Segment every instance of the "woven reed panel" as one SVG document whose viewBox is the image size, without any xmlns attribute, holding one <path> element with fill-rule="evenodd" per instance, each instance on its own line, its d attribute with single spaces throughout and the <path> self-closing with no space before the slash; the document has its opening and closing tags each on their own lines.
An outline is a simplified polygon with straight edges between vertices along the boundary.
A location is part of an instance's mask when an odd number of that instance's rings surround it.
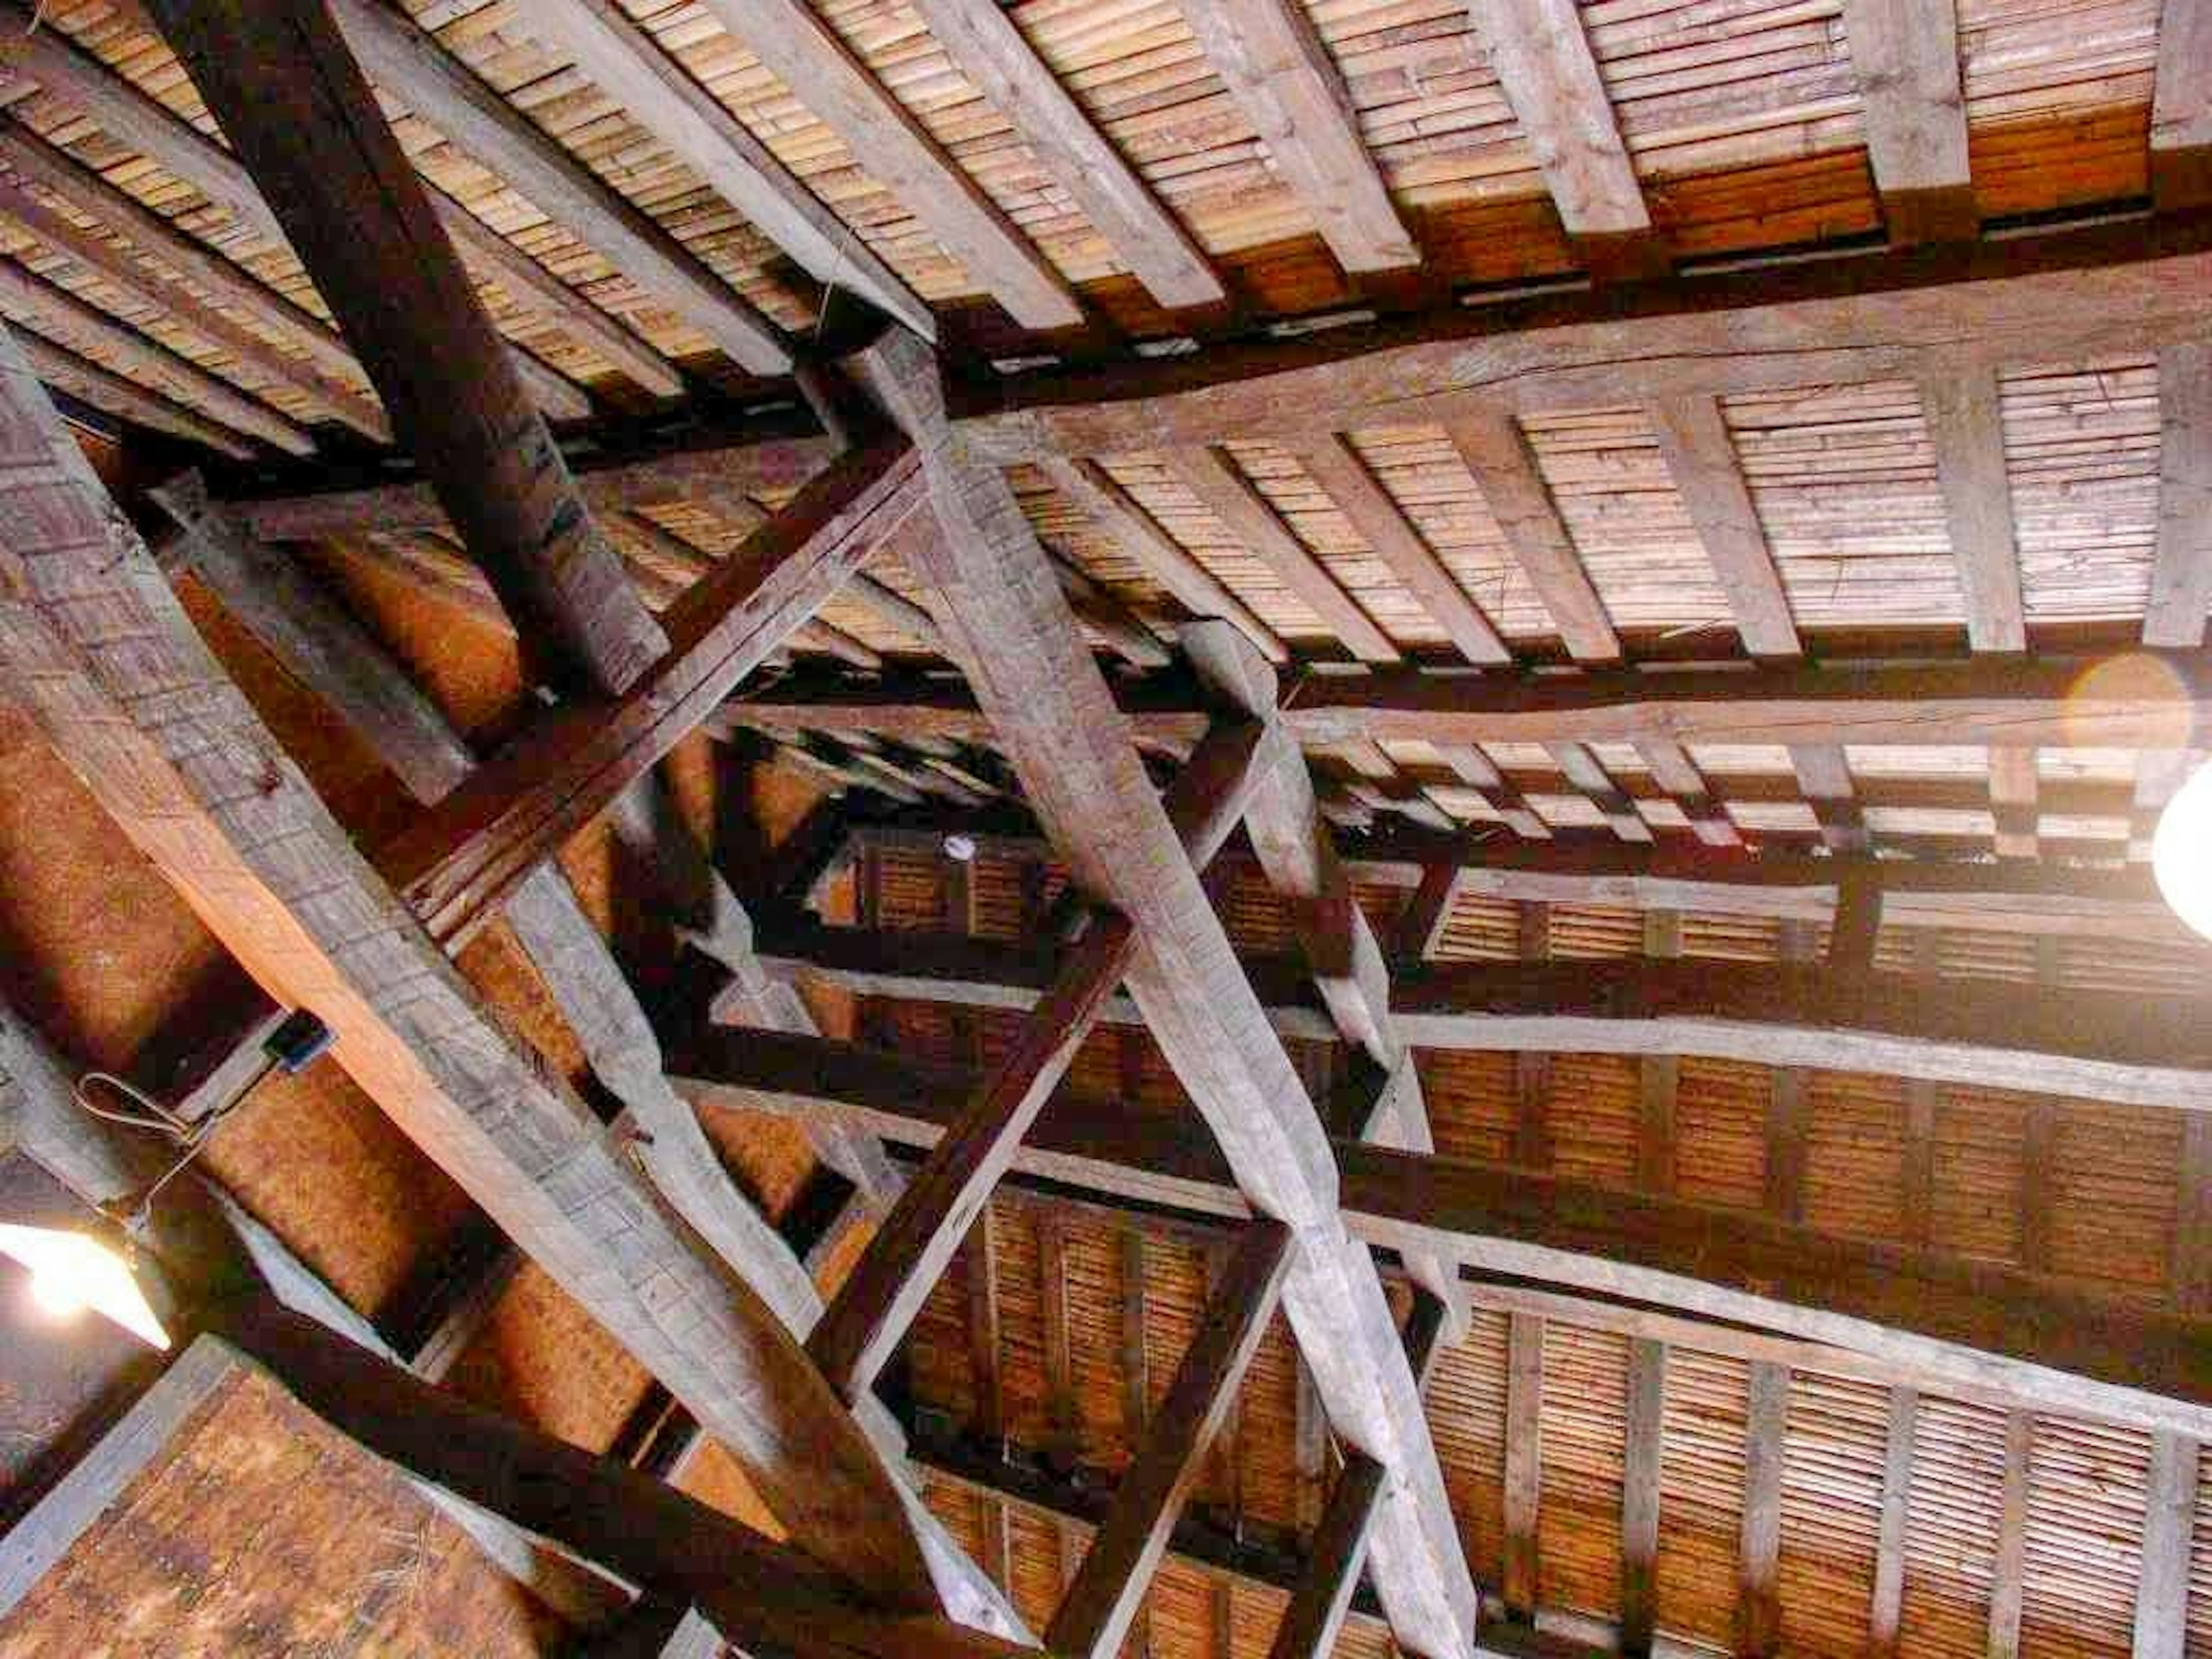
<svg viewBox="0 0 2212 1659">
<path fill-rule="evenodd" d="M 2087 364 L 2013 368 L 2001 377 L 2002 427 L 2026 611 L 2030 621 L 2140 617 L 2146 605 L 2157 529 L 2160 434 L 2156 366 L 2149 359 L 2117 359 Z"/>
<path fill-rule="evenodd" d="M 510 1281 L 445 1384 L 469 1400 L 594 1452 L 605 1451 L 651 1385 L 647 1371 L 535 1262 L 526 1261 Z"/>
<path fill-rule="evenodd" d="M 1763 1205 L 1766 1168 L 1766 1127 L 1775 1076 L 1770 1068 L 1730 1061 L 1685 1056 L 1679 1061 L 1675 1114 L 1676 1136 L 1675 1192 L 1680 1198 L 1753 1210 Z"/>
<path fill-rule="evenodd" d="M 1549 1076 L 1548 1121 L 1553 1154 L 1553 1168 L 1556 1173 L 1626 1186 L 1632 1181 L 1635 1168 L 1640 1072 L 1632 1057 L 1591 1054 L 1559 1054 L 1553 1057 Z"/>
<path fill-rule="evenodd" d="M 1540 1598 L 1543 1603 L 1609 1618 L 1618 1613 L 1620 1595 L 1620 1517 L 1628 1342 L 1624 1337 L 1547 1322 L 1543 1338 L 1543 1384 L 1540 1421 L 1541 1490 L 1538 1518 Z"/>
<path fill-rule="evenodd" d="M 1553 904 L 1550 910 L 1551 956 L 1559 959 L 1618 960 L 1640 956 L 1643 950 L 1643 912 L 1635 909 L 1585 905 Z"/>
<path fill-rule="evenodd" d="M 1657 1625 L 1664 1630 L 1728 1647 L 1733 1640 L 1743 1492 L 1747 1368 L 1741 1362 L 1677 1349 L 1670 1353 L 1662 1417 L 1661 1519 L 1656 1579 Z"/>
<path fill-rule="evenodd" d="M 883 849 L 873 854 L 877 865 L 878 927 L 941 931 L 946 928 L 945 866 L 943 860 L 902 849 Z"/>
<path fill-rule="evenodd" d="M 719 1443 L 708 1439 L 691 1462 L 677 1486 L 685 1493 L 775 1539 L 788 1540 L 789 1533 L 764 1503 L 744 1470 Z"/>
<path fill-rule="evenodd" d="M 1285 905 L 1255 866 L 1240 862 L 1223 893 L 1218 908 L 1235 948 L 1242 956 L 1279 956 L 1297 950 Z"/>
<path fill-rule="evenodd" d="M 2033 1439 L 2022 1617 L 2023 1646 L 2030 1652 L 2091 1656 L 2125 1655 L 2132 1645 L 2133 1603 L 2141 1571 L 2140 1548 L 2150 1454 L 2149 1435 L 2106 1425 L 2039 1416 Z"/>
<path fill-rule="evenodd" d="M 1738 962 L 1766 962 L 1778 959 L 1779 922 L 1766 918 L 1681 913 L 1681 952 L 1684 956 Z"/>
<path fill-rule="evenodd" d="M 1478 1581 L 1495 1586 L 1502 1575 L 1504 1526 L 1502 1510 L 1509 1319 L 1503 1314 L 1477 1310 L 1471 1312 L 1467 1336 L 1442 1350 L 1425 1399 L 1427 1416 L 1470 1567 Z"/>
<path fill-rule="evenodd" d="M 1443 1157 L 1495 1163 L 1510 1162 L 1516 1110 L 1515 1055 L 1503 1052 L 1417 1050 L 1415 1054 L 1437 1153 Z"/>
<path fill-rule="evenodd" d="M 2100 1296 L 2157 1304 L 2167 1299 L 2177 1207 L 2176 1173 L 2181 1162 L 2182 1116 L 2179 1113 L 2093 1103 L 2069 1102 L 2060 1109 L 2051 1165 L 2051 1272 L 2081 1283 Z"/>
<path fill-rule="evenodd" d="M 1782 1638 L 1786 1650 L 1832 1659 L 1856 1659 L 1863 1651 L 1877 1550 L 1888 1401 L 1883 1387 L 1797 1372 L 1790 1376 L 1783 1471 L 1778 1596 L 1783 1611 Z"/>
<path fill-rule="evenodd" d="M 1906 1089 L 1899 1079 L 1824 1071 L 1807 1074 L 1809 1105 L 1803 1189 L 1803 1221 L 1819 1231 L 1887 1240 L 1903 1237 L 1905 1225 L 1904 1182 L 1907 1119 Z"/>
<path fill-rule="evenodd" d="M 2001 1516 L 2006 1435 L 2004 1413 L 1922 1395 L 1916 1426 L 1914 1468 L 1908 1508 L 1907 1541 L 1901 1632 L 1905 1650 L 1932 1656 L 1976 1656 L 1984 1651 L 1995 1544 Z"/>
<path fill-rule="evenodd" d="M 1437 961 L 1514 960 L 1518 957 L 1518 907 L 1515 902 L 1463 891 L 1456 895 L 1432 955 Z"/>
<path fill-rule="evenodd" d="M 2025 1097 L 1990 1095 L 1942 1085 L 1939 1091 L 1935 1127 L 1934 1181 L 1928 1234 L 1932 1247 L 2009 1262 L 2018 1261 L 2021 1245 L 2019 1206 L 2024 1169 Z"/>
<path fill-rule="evenodd" d="M 1805 628 L 1963 622 L 1963 609 L 1934 465 L 1917 393 L 1906 383 L 1882 382 L 1817 390 L 1766 392 L 1728 398 L 1723 405 L 1747 483 L 1799 625 Z"/>
<path fill-rule="evenodd" d="M 2148 106 L 2132 101 L 2057 118 L 1969 130 L 1972 175 L 1985 215 L 1998 216 L 2034 210 L 2029 204 L 2057 202 L 2077 205 L 2148 193 Z"/>
</svg>

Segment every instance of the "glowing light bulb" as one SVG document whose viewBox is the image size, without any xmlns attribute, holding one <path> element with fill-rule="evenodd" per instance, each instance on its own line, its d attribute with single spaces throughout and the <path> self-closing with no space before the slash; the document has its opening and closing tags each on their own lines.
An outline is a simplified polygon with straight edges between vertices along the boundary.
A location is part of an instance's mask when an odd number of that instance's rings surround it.
<svg viewBox="0 0 2212 1659">
<path fill-rule="evenodd" d="M 41 1307 L 58 1316 L 91 1309 L 153 1347 L 167 1350 L 171 1342 L 124 1258 L 93 1237 L 70 1231 L 0 1224 L 0 1253 L 16 1261 L 32 1273 L 32 1293 Z"/>
<path fill-rule="evenodd" d="M 2212 764 L 2200 767 L 2167 802 L 2159 820 L 2153 839 L 2153 867 L 2156 882 L 2166 902 L 2184 923 L 2201 935 L 2212 939 Z"/>
</svg>

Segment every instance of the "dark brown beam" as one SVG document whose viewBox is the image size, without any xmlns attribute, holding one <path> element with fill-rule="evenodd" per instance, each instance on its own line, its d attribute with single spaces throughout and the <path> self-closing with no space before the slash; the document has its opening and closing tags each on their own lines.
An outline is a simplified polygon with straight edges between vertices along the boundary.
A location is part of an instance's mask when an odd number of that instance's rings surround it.
<svg viewBox="0 0 2212 1659">
<path fill-rule="evenodd" d="M 1621 1516 L 1620 1641 L 1623 1655 L 1638 1659 L 1650 1653 L 1656 1627 L 1663 1440 L 1664 1396 L 1668 1349 L 1662 1342 L 1641 1337 L 1630 1343 L 1624 1412 L 1623 1490 Z"/>
<path fill-rule="evenodd" d="M 1341 1169 L 1346 1223 L 1358 1237 L 1381 1245 L 1423 1237 L 1445 1258 L 1692 1307 L 1717 1318 L 1790 1330 L 1790 1308 L 1807 1310 L 1807 1329 L 1922 1368 L 1927 1376 L 2000 1379 L 2059 1408 L 2197 1432 L 2212 1422 L 2212 1340 L 2203 1320 L 2114 1304 L 1990 1263 L 1825 1235 L 1761 1217 L 1504 1165 L 1429 1158 L 1337 1137 L 1330 1144 Z M 894 1142 L 931 1146 L 963 1103 L 972 1073 L 920 1066 L 849 1046 L 756 1033 L 702 1032 L 674 1050 L 678 1086 L 703 1105 L 721 1103 L 800 1115 L 842 1110 Z M 1017 1171 L 1131 1200 L 1231 1218 L 1249 1213 L 1214 1148 L 1193 1136 L 1187 1115 L 1123 1101 L 1109 1110 L 1068 1100 L 1045 1111 L 1014 1164 Z M 1948 1370 L 1947 1346 L 1981 1350 L 1965 1371 Z M 2147 1395 L 2197 1403 L 2167 1409 Z"/>
<path fill-rule="evenodd" d="M 978 455 L 1009 462 L 1054 453 L 1079 455 L 1167 450 L 1260 438 L 1298 444 L 1327 432 L 1658 400 L 1918 376 L 1936 341 L 1954 368 L 2143 353 L 2205 338 L 2206 320 L 2193 298 L 2212 283 L 2212 219 L 2200 215 L 2104 222 L 2004 239 L 1822 259 L 1753 264 L 1600 291 L 1548 294 L 1152 362 L 994 386 L 989 407 L 957 421 Z"/>
<path fill-rule="evenodd" d="M 520 882 L 657 763 L 799 623 L 808 619 L 916 503 L 921 496 L 914 461 L 903 445 L 893 441 L 841 459 L 666 612 L 669 647 L 620 699 L 554 710 L 408 830 L 380 861 L 436 937 L 455 943 L 473 933 Z"/>
<path fill-rule="evenodd" d="M 938 1619 L 872 1613 L 811 1556 L 772 1541 L 655 1479 L 536 1432 L 428 1384 L 263 1297 L 223 1304 L 210 1316 L 210 1327 L 331 1426 L 396 1466 L 592 1559 L 671 1600 L 699 1607 L 732 1642 L 767 1651 L 910 1659 L 918 1655 L 1006 1658 L 1026 1650 L 1013 1643 Z"/>
<path fill-rule="evenodd" d="M 1064 1075 L 1105 1000 L 1116 989 L 1135 946 L 1133 931 L 1118 916 L 1095 915 L 1053 987 L 1027 1018 L 1012 1050 L 998 1066 L 963 1121 L 943 1139 L 917 1176 L 909 1182 L 808 1339 L 808 1352 L 840 1395 L 852 1404 L 871 1387 L 980 1215 L 1030 1126 Z"/>
<path fill-rule="evenodd" d="M 151 0 L 151 9 L 252 174 L 276 204 L 285 233 L 374 380 L 399 439 L 422 463 L 447 509 L 550 680 L 618 694 L 642 677 L 668 645 L 592 520 L 418 179 L 328 11 L 284 7 L 269 0 Z"/>
<path fill-rule="evenodd" d="M 1189 1490 L 1273 1314 L 1297 1244 L 1290 1228 L 1265 1219 L 1252 1222 L 1207 1305 L 1206 1315 L 1127 1473 L 1078 1575 L 1044 1637 L 1048 1650 L 1076 1659 L 1107 1659 L 1119 1650 L 1168 1544 Z"/>
<path fill-rule="evenodd" d="M 1380 1464 L 1356 1453 L 1340 1474 L 1314 1539 L 1304 1577 L 1285 1613 L 1268 1659 L 1328 1659 L 1358 1583 L 1368 1539 L 1387 1475 Z"/>
</svg>

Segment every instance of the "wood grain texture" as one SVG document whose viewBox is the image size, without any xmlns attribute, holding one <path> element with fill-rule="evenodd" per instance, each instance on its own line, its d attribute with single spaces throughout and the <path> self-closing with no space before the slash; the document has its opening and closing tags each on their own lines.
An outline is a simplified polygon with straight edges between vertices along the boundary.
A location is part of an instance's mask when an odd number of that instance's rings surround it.
<svg viewBox="0 0 2212 1659">
<path fill-rule="evenodd" d="M 2001 1510 L 1993 1549 L 1985 1650 L 1990 1659 L 2017 1659 L 2021 1650 L 2027 1564 L 2027 1540 L 2035 1419 L 2027 1412 L 2014 1411 L 2006 1419 Z"/>
<path fill-rule="evenodd" d="M 155 11 L 199 88 L 263 185 L 283 206 L 286 230 L 376 384 L 397 432 L 422 462 L 464 539 L 550 680 L 617 693 L 641 676 L 667 644 L 591 519 L 413 171 L 327 13 L 289 11 L 252 0 L 157 0 Z"/>
<path fill-rule="evenodd" d="M 1323 1659 L 1334 1651 L 1336 1640 L 1358 1583 L 1368 1538 L 1381 1498 L 1387 1473 L 1372 1460 L 1355 1455 L 1338 1476 L 1314 1538 L 1303 1580 L 1291 1600 L 1269 1652 L 1269 1659 Z"/>
<path fill-rule="evenodd" d="M 1539 1510 L 1543 1481 L 1540 1434 L 1545 1324 L 1540 1318 L 1515 1315 L 1509 1326 L 1502 1520 L 1504 1530 L 1502 1594 L 1510 1613 L 1524 1620 L 1533 1615 L 1540 1594 Z"/>
<path fill-rule="evenodd" d="M 1750 1367 L 1746 1405 L 1744 1492 L 1741 1525 L 1736 1652 L 1743 1659 L 1769 1659 L 1781 1642 L 1780 1561 L 1784 1442 L 1787 1429 L 1790 1375 L 1787 1366 L 1757 1361 Z"/>
<path fill-rule="evenodd" d="M 2018 551 L 2005 454 L 1999 386 L 1995 369 L 1960 368 L 1922 380 L 1921 396 L 1945 505 L 1953 555 L 1957 562 L 1969 641 L 1978 652 L 2019 652 L 2026 649 L 2026 627 Z"/>
<path fill-rule="evenodd" d="M 1400 216 L 1364 141 L 1341 77 L 1303 8 L 1291 0 L 1212 0 L 1182 6 L 1183 15 L 1209 64 L 1268 151 L 1274 166 L 1344 270 L 1355 273 L 1392 270 L 1419 263 L 1421 253 Z"/>
<path fill-rule="evenodd" d="M 779 1322 L 752 1291 L 699 1255 L 581 1104 L 515 1048 L 366 865 L 198 641 L 143 549 L 104 495 L 12 346 L 0 342 L 0 450 L 9 499 L 0 518 L 11 565 L 0 647 L 9 675 L 57 751 L 234 955 L 280 1002 L 313 1008 L 337 1034 L 342 1062 L 366 1091 L 741 1459 L 769 1504 L 890 1601 L 920 1609 L 941 1606 L 929 1558 L 931 1539 L 963 1610 L 970 1588 L 934 1524 L 911 1516 L 905 1494 Z"/>
<path fill-rule="evenodd" d="M 923 574 L 939 588 L 957 654 L 975 667 L 995 727 L 1041 821 L 1066 858 L 1076 885 L 1130 917 L 1140 943 L 1128 980 L 1148 1024 L 1256 1206 L 1301 1235 L 1284 1303 L 1341 1437 L 1391 1468 L 1395 1478 L 1372 1551 L 1378 1588 L 1406 1644 L 1428 1652 L 1455 1649 L 1472 1637 L 1475 1603 L 1425 1417 L 1370 1255 L 1346 1234 L 1335 1208 L 1332 1159 L 1315 1109 L 1260 1008 L 1112 702 L 1003 474 L 975 461 L 946 421 L 935 359 L 916 342 L 891 340 L 873 350 L 869 382 L 921 448 L 942 540 L 925 551 Z"/>
<path fill-rule="evenodd" d="M 2168 347 L 2158 355 L 2160 417 L 2158 530 L 2142 635 L 2146 645 L 2195 647 L 2203 642 L 2208 611 L 2212 611 L 2212 347 L 2197 344 Z M 2212 56 L 2212 21 L 2205 25 L 2207 56 Z M 2212 19 L 2212 5 L 2197 9 Z"/>
<path fill-rule="evenodd" d="M 705 10 L 785 82 L 802 104 L 842 139 L 862 170 L 884 185 L 1023 326 L 1036 330 L 1073 327 L 1083 322 L 1083 313 L 1066 280 L 908 111 L 882 87 L 830 25 L 800 0 L 705 0 Z"/>
<path fill-rule="evenodd" d="M 2133 1651 L 2136 1659 L 2178 1659 L 2185 1652 L 2188 1607 L 2191 1596 L 2190 1570 L 2198 1484 L 2199 1449 L 2197 1443 L 2168 1431 L 2154 1436 L 2142 1539 L 2142 1567 L 2135 1607 Z"/>
<path fill-rule="evenodd" d="M 2150 136 L 2151 179 L 2154 199 L 2160 209 L 2169 210 L 2212 204 L 2212 6 L 2201 0 L 2163 0 L 2160 10 Z"/>
<path fill-rule="evenodd" d="M 1662 399 L 1917 377 L 1940 343 L 1946 370 L 2140 354 L 2207 337 L 2199 295 L 2212 279 L 2212 223 L 2182 216 L 1985 240 L 1701 273 L 1598 292 L 1543 295 L 1279 341 L 1222 346 L 1196 356 L 1086 373 L 1027 375 L 957 422 L 979 457 L 1009 462 L 1056 453 L 1078 455 L 1163 451 L 1257 439 L 1296 444 L 1328 433 L 1659 402 Z"/>
<path fill-rule="evenodd" d="M 1724 593 L 1746 651 L 1759 658 L 1792 658 L 1802 651 L 1788 598 L 1718 398 L 1693 394 L 1652 404 L 1649 416 L 1674 484 L 1680 495 Z"/>
<path fill-rule="evenodd" d="M 1869 157 L 1893 243 L 1904 244 L 1972 237 L 1979 226 L 1969 165 L 1967 119 L 1960 65 L 1959 19 L 1955 0 L 1845 0 L 1842 15 L 1863 106 Z"/>
<path fill-rule="evenodd" d="M 1621 1540 L 1620 1643 L 1623 1655 L 1636 1656 L 1650 1653 L 1657 1615 L 1657 1571 L 1662 1520 L 1661 1499 L 1667 1347 L 1657 1340 L 1638 1338 L 1630 1346 L 1624 1408 Z"/>
<path fill-rule="evenodd" d="M 1527 437 L 1509 413 L 1492 411 L 1452 422 L 1448 435 L 1475 479 L 1512 556 L 1534 588 L 1570 652 L 1580 659 L 1609 663 L 1621 655 L 1620 641 L 1582 562 Z"/>
</svg>

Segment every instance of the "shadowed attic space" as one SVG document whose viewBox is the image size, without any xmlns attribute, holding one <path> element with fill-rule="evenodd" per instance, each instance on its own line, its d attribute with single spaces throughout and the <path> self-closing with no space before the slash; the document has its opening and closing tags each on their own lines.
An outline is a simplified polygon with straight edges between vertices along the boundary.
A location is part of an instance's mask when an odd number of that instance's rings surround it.
<svg viewBox="0 0 2212 1659">
<path fill-rule="evenodd" d="M 123 1243 L 173 1342 L 157 1354 L 0 1261 L 0 1654 L 517 1653 L 763 1659 L 1642 1659 L 2212 1654 L 2209 945 L 2169 905 L 2212 705 L 2212 6 L 2204 0 L 0 0 L 0 1220 Z M 303 1072 L 258 1076 L 267 1034 L 304 1007 L 337 1041 Z"/>
</svg>

